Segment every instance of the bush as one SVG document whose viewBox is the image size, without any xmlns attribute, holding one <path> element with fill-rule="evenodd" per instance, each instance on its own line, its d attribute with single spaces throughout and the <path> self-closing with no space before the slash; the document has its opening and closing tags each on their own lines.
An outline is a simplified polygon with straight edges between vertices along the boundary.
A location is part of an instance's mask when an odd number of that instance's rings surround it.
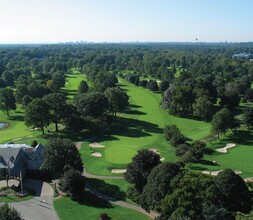
<svg viewBox="0 0 253 220">
<path fill-rule="evenodd" d="M 9 206 L 6 202 L 4 205 L 0 206 L 0 219 L 3 220 L 22 220 L 22 218 L 20 214 L 15 208 L 9 207 Z"/>
<path fill-rule="evenodd" d="M 78 193 L 78 194 L 83 192 L 85 184 L 83 177 L 81 172 L 77 170 L 69 169 L 64 174 L 61 184 L 61 190 L 64 192 L 69 193 L 74 195 Z"/>
<path fill-rule="evenodd" d="M 141 195 L 134 187 L 129 187 L 126 192 L 126 194 L 127 198 L 128 198 L 134 202 L 136 202 L 138 204 L 140 203 Z"/>
<path fill-rule="evenodd" d="M 186 137 L 182 134 L 176 125 L 167 125 L 164 129 L 164 134 L 166 139 L 174 146 L 176 146 L 185 142 L 186 141 Z"/>
<path fill-rule="evenodd" d="M 105 213 L 101 213 L 99 216 L 99 220 L 110 220 L 111 218 Z"/>
</svg>

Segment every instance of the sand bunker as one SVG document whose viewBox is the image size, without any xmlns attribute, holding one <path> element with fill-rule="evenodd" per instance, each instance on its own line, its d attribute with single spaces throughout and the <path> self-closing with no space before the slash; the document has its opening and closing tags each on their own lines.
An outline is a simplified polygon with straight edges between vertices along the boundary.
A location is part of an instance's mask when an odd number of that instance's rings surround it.
<svg viewBox="0 0 253 220">
<path fill-rule="evenodd" d="M 216 149 L 217 152 L 223 153 L 227 153 L 227 150 L 230 148 L 232 148 L 236 146 L 236 144 L 230 143 L 228 143 L 228 145 L 227 143 L 225 147 Z"/>
<path fill-rule="evenodd" d="M 216 176 L 222 171 L 224 170 L 219 170 L 217 171 L 202 171 L 203 174 L 208 174 L 209 175 Z M 239 175 L 240 174 L 243 172 L 239 171 L 234 171 L 235 173 Z"/>
<path fill-rule="evenodd" d="M 112 169 L 111 172 L 114 173 L 126 173 L 126 169 Z"/>
<path fill-rule="evenodd" d="M 90 143 L 89 146 L 93 148 L 104 148 L 105 146 L 100 144 L 96 142 L 92 142 L 94 143 Z"/>
<path fill-rule="evenodd" d="M 102 154 L 98 152 L 93 152 L 95 153 L 91 153 L 92 156 L 97 157 L 102 157 Z"/>
<path fill-rule="evenodd" d="M 250 178 L 244 178 L 244 181 L 247 182 L 253 182 L 253 177 L 248 177 Z"/>
<path fill-rule="evenodd" d="M 162 157 L 160 160 L 160 161 L 164 161 L 166 159 Z"/>
<path fill-rule="evenodd" d="M 150 148 L 149 151 L 151 151 L 157 154 L 160 154 L 160 152 L 157 152 L 159 151 L 155 148 Z"/>
</svg>

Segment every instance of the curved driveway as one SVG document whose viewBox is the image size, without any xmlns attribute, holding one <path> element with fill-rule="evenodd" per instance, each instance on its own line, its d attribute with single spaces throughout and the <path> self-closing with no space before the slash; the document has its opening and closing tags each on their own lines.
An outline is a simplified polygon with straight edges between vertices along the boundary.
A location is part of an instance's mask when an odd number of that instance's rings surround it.
<svg viewBox="0 0 253 220">
<path fill-rule="evenodd" d="M 55 211 L 53 204 L 53 190 L 51 186 L 47 183 L 37 180 L 28 179 L 24 180 L 24 185 L 36 190 L 36 195 L 33 199 L 25 201 L 19 202 L 9 203 L 9 205 L 17 209 L 25 220 L 59 220 L 59 218 Z"/>
</svg>

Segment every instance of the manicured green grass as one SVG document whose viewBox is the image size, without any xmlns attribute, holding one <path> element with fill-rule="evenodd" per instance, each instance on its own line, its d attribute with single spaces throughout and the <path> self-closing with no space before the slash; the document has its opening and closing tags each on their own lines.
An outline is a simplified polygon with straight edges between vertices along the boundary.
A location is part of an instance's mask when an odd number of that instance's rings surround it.
<svg viewBox="0 0 253 220">
<path fill-rule="evenodd" d="M 235 133 L 231 132 L 220 138 L 220 140 L 215 140 L 208 144 L 209 149 L 209 154 L 205 154 L 205 160 L 210 161 L 216 161 L 218 165 L 217 166 L 211 165 L 195 164 L 190 165 L 191 168 L 198 170 L 207 170 L 214 171 L 229 168 L 233 170 L 237 170 L 242 172 L 241 177 L 253 177 L 253 165 L 252 161 L 253 149 L 253 135 L 252 131 L 248 131 L 243 129 L 239 129 Z M 225 147 L 227 143 L 235 143 L 236 147 L 229 149 L 227 153 L 219 153 L 214 150 L 218 148 Z"/>
<path fill-rule="evenodd" d="M 4 202 L 2 203 L 8 202 L 6 203 L 15 202 L 19 202 L 29 200 L 33 198 L 33 197 L 34 196 L 30 195 L 23 197 L 18 197 L 14 195 L 9 195 L 5 197 L 0 197 L 0 202 Z"/>
<path fill-rule="evenodd" d="M 34 138 L 41 134 L 41 131 L 34 131 L 27 127 L 24 123 L 24 116 L 25 110 L 20 107 L 22 106 L 18 105 L 16 111 L 11 111 L 10 113 L 10 117 L 9 117 L 1 111 L 0 114 L 0 122 L 3 122 L 8 123 L 9 126 L 7 128 L 0 130 L 0 141 L 1 143 L 5 143 L 11 141 L 15 142 L 21 140 L 25 138 Z"/>
<path fill-rule="evenodd" d="M 121 79 L 120 83 L 123 84 L 122 88 L 126 90 L 130 98 L 130 108 L 123 114 L 119 114 L 119 124 L 114 127 L 110 132 L 97 141 L 106 146 L 106 148 L 100 149 L 90 149 L 87 142 L 83 144 L 81 151 L 82 157 L 87 171 L 95 174 L 108 175 L 113 175 L 110 170 L 113 168 L 125 168 L 137 151 L 142 148 L 156 148 L 167 161 L 174 161 L 178 160 L 174 153 L 174 148 L 169 145 L 165 139 L 163 133 L 163 129 L 166 124 L 176 124 L 181 130 L 184 135 L 193 140 L 200 140 L 207 136 L 210 132 L 210 124 L 205 122 L 171 116 L 164 110 L 159 107 L 161 95 L 133 85 Z M 90 155 L 94 151 L 100 152 L 103 156 L 102 158 L 95 158 Z"/>
<path fill-rule="evenodd" d="M 128 182 L 123 179 L 105 179 L 103 180 L 99 179 L 95 179 L 91 178 L 86 180 L 92 185 L 92 187 L 103 194 L 112 198 L 125 201 L 131 204 L 135 204 L 136 205 L 135 203 L 126 197 L 126 193 L 127 189 L 130 185 Z"/>
<path fill-rule="evenodd" d="M 90 87 L 90 82 L 88 81 L 86 76 L 85 75 L 80 73 L 81 72 L 76 69 L 72 68 L 70 71 L 70 73 L 66 75 L 66 79 L 65 88 L 62 89 L 62 91 L 66 93 L 68 98 L 72 99 L 73 97 L 73 96 L 77 95 L 78 86 L 82 80 L 85 80 L 88 84 Z"/>
<path fill-rule="evenodd" d="M 80 199 L 73 199 L 66 197 L 61 198 L 54 201 L 54 206 L 61 220 L 80 220 L 82 219 L 97 220 L 101 213 L 105 213 L 113 220 L 146 220 L 150 219 L 150 218 L 142 214 L 132 210 L 115 205 L 113 205 L 106 201 L 98 198 L 88 193 L 87 193 Z"/>
</svg>

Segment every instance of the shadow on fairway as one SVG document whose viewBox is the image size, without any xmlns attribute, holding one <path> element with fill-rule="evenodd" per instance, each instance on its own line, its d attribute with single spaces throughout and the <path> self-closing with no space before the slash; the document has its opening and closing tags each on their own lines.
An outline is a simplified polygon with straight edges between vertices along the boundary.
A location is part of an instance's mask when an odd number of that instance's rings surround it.
<svg viewBox="0 0 253 220">
<path fill-rule="evenodd" d="M 128 114 L 141 115 L 146 115 L 147 113 L 136 110 L 132 110 L 128 109 L 130 110 L 126 110 L 125 113 Z"/>
<path fill-rule="evenodd" d="M 89 192 L 85 192 L 76 197 L 71 198 L 71 200 L 76 202 L 82 205 L 84 205 L 99 208 L 113 208 L 113 206 L 107 201 L 103 199 L 97 197 Z"/>
<path fill-rule="evenodd" d="M 126 198 L 126 196 L 125 192 L 121 191 L 119 187 L 115 185 L 112 185 L 107 183 L 103 180 L 97 179 L 91 178 L 93 179 L 87 179 L 91 186 L 99 192 L 114 199 L 119 200 L 123 200 L 123 202 Z"/>
<path fill-rule="evenodd" d="M 12 116 L 12 115 L 8 118 L 10 118 L 10 120 L 16 121 L 20 121 L 24 122 L 24 116 L 20 115 Z"/>
</svg>

